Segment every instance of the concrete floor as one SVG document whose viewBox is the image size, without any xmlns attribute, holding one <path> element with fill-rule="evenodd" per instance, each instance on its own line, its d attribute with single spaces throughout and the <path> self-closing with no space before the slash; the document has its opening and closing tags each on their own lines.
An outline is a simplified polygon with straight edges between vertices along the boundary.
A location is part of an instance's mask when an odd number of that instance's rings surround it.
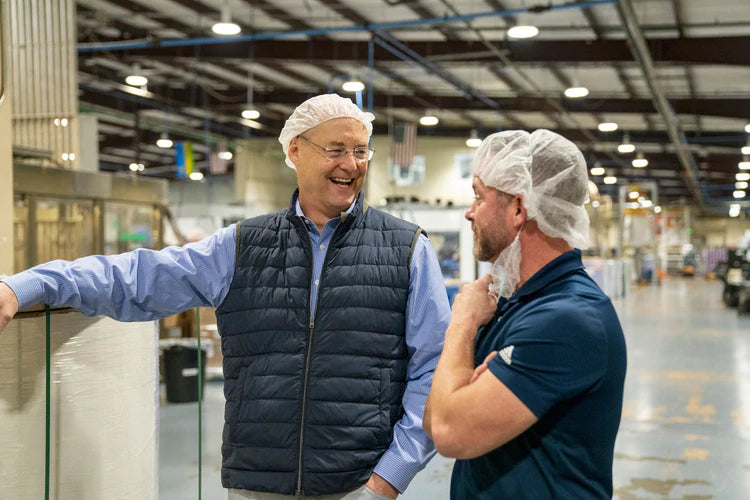
<svg viewBox="0 0 750 500">
<path fill-rule="evenodd" d="M 701 279 L 669 278 L 660 286 L 634 288 L 630 296 L 615 302 L 626 335 L 629 357 L 622 422 L 617 442 L 614 468 L 615 498 L 620 500 L 681 499 L 750 499 L 750 320 L 750 316 L 738 317 L 735 310 L 725 308 L 721 300 L 722 284 Z M 160 410 L 160 500 L 180 500 L 198 498 L 197 403 L 164 405 Z M 223 401 L 220 382 L 209 382 L 206 387 L 203 416 L 203 450 L 202 499 L 223 500 L 227 496 L 220 484 L 220 449 Z M 406 500 L 447 500 L 452 461 L 438 456 L 418 475 L 402 498 Z"/>
</svg>

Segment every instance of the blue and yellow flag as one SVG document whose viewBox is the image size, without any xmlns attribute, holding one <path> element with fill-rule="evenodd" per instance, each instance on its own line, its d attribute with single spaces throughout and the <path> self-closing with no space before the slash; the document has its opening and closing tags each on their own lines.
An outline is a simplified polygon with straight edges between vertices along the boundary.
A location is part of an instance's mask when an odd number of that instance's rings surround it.
<svg viewBox="0 0 750 500">
<path fill-rule="evenodd" d="M 180 141 L 175 143 L 176 157 L 176 164 L 177 168 L 176 175 L 179 178 L 184 178 L 189 176 L 194 170 L 194 164 L 192 143 L 188 141 Z"/>
</svg>

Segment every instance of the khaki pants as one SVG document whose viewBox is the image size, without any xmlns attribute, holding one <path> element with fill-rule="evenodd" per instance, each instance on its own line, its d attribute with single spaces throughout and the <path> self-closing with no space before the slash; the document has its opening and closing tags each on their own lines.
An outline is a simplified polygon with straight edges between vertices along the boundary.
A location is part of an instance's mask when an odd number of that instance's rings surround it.
<svg viewBox="0 0 750 500">
<path fill-rule="evenodd" d="M 364 485 L 356 490 L 348 492 L 328 495 L 314 496 L 307 496 L 285 495 L 232 489 L 228 490 L 228 500 L 297 500 L 301 498 L 315 500 L 391 500 L 390 498 L 376 493 Z"/>
</svg>

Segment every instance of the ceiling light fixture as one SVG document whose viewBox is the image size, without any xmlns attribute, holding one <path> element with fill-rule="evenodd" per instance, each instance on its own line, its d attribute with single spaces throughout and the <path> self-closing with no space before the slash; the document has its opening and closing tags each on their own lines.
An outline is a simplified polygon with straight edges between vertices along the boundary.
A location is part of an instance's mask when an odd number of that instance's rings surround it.
<svg viewBox="0 0 750 500">
<path fill-rule="evenodd" d="M 735 182 L 735 189 L 742 190 L 747 189 L 748 187 L 748 182 L 743 182 Z"/>
<path fill-rule="evenodd" d="M 617 130 L 618 128 L 618 124 L 613 122 L 603 122 L 598 124 L 598 130 L 602 132 L 612 132 Z"/>
<path fill-rule="evenodd" d="M 750 123 L 746 124 L 744 129 L 746 133 L 750 134 Z"/>
<path fill-rule="evenodd" d="M 223 36 L 230 36 L 239 34 L 241 32 L 241 28 L 236 23 L 230 22 L 217 22 L 212 26 L 212 30 L 215 34 Z"/>
<path fill-rule="evenodd" d="M 658 206 L 654 206 L 654 212 L 658 214 L 661 213 L 662 209 L 662 207 Z"/>
<path fill-rule="evenodd" d="M 239 34 L 241 30 L 240 26 L 231 21 L 230 9 L 228 0 L 224 0 L 222 4 L 220 21 L 216 23 L 212 26 L 212 30 L 215 34 L 223 36 L 230 36 Z"/>
<path fill-rule="evenodd" d="M 638 191 L 631 191 L 629 194 L 629 199 L 638 199 L 639 195 L 640 195 Z"/>
<path fill-rule="evenodd" d="M 622 142 L 617 148 L 618 153 L 625 154 L 634 152 L 636 148 L 635 145 L 630 142 L 630 137 L 628 133 L 625 133 L 623 136 Z"/>
<path fill-rule="evenodd" d="M 744 198 L 746 195 L 746 191 L 742 190 L 735 190 L 733 193 L 733 197 L 736 199 Z"/>
<path fill-rule="evenodd" d="M 648 166 L 648 160 L 642 155 L 644 154 L 639 154 L 638 157 L 632 160 L 632 166 L 635 168 L 643 168 L 647 166 Z"/>
<path fill-rule="evenodd" d="M 427 126 L 433 126 L 437 125 L 439 122 L 439 118 L 433 115 L 424 115 L 426 116 L 422 116 L 419 120 L 420 125 Z"/>
<path fill-rule="evenodd" d="M 218 153 L 218 157 L 223 160 L 228 161 L 232 159 L 233 158 L 233 154 L 229 151 L 221 151 Z"/>
<path fill-rule="evenodd" d="M 750 145 L 749 145 L 741 148 L 741 153 L 744 155 L 750 155 Z"/>
<path fill-rule="evenodd" d="M 347 92 L 356 92 L 364 90 L 365 86 L 363 82 L 356 80 L 352 80 L 343 82 L 342 89 Z"/>
<path fill-rule="evenodd" d="M 140 74 L 141 69 L 137 65 L 133 70 L 133 74 L 125 77 L 125 83 L 134 87 L 142 87 L 148 83 L 148 78 Z"/>
<path fill-rule="evenodd" d="M 741 209 L 741 205 L 739 204 L 730 204 L 729 212 L 729 216 L 732 217 L 737 217 L 740 215 Z"/>
<path fill-rule="evenodd" d="M 745 160 L 738 163 L 738 168 L 741 170 L 750 170 L 750 161 L 746 160 Z"/>
<path fill-rule="evenodd" d="M 605 174 L 605 170 L 603 167 L 599 166 L 595 166 L 590 169 L 590 172 L 592 176 L 601 176 Z"/>
<path fill-rule="evenodd" d="M 750 173 L 744 172 L 740 172 L 742 173 L 737 173 L 735 176 L 737 181 L 750 181 Z"/>
<path fill-rule="evenodd" d="M 136 163 L 134 162 L 129 164 L 129 169 L 134 172 L 142 171 L 146 168 L 145 167 L 142 163 Z"/>
<path fill-rule="evenodd" d="M 246 109 L 242 111 L 242 117 L 249 120 L 254 120 L 259 118 L 260 117 L 260 113 L 258 110 L 254 109 Z"/>
<path fill-rule="evenodd" d="M 508 37 L 518 39 L 526 39 L 535 37 L 539 34 L 539 30 L 536 26 L 530 25 L 518 25 L 512 27 L 508 29 L 506 33 Z"/>
<path fill-rule="evenodd" d="M 203 179 L 204 177 L 204 175 L 199 171 L 195 171 L 191 173 L 190 172 L 189 178 L 194 181 L 199 181 Z"/>
<path fill-rule="evenodd" d="M 589 90 L 585 87 L 581 86 L 575 86 L 567 88 L 564 92 L 564 95 L 569 98 L 581 98 L 585 97 L 589 94 Z"/>
<path fill-rule="evenodd" d="M 477 148 L 481 145 L 482 141 L 478 136 L 477 130 L 475 129 L 471 131 L 470 137 L 466 139 L 465 143 L 467 147 L 473 148 Z"/>
<path fill-rule="evenodd" d="M 646 208 L 650 208 L 653 204 L 654 203 L 650 200 L 646 200 L 648 199 L 639 202 L 642 207 Z"/>
<path fill-rule="evenodd" d="M 171 148 L 173 145 L 173 141 L 169 139 L 166 133 L 167 132 L 163 132 L 160 137 L 156 142 L 156 145 L 160 148 L 165 148 L 163 149 Z"/>
<path fill-rule="evenodd" d="M 604 177 L 603 180 L 604 184 L 606 184 L 611 185 L 616 183 L 617 182 L 617 178 L 614 176 L 606 176 L 608 177 Z"/>
</svg>

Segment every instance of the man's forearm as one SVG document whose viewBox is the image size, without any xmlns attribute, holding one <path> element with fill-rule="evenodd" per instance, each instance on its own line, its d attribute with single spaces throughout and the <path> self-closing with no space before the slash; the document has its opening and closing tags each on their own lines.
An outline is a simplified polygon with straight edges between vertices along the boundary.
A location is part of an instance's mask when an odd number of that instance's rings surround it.
<svg viewBox="0 0 750 500">
<path fill-rule="evenodd" d="M 432 388 L 428 401 L 425 416 L 425 428 L 430 436 L 434 430 L 434 424 L 438 422 L 444 422 L 450 410 L 450 397 L 457 390 L 469 384 L 474 370 L 474 350 L 473 341 L 475 332 L 471 332 L 472 325 L 451 323 L 448 328 L 443 351 L 434 374 Z"/>
</svg>

